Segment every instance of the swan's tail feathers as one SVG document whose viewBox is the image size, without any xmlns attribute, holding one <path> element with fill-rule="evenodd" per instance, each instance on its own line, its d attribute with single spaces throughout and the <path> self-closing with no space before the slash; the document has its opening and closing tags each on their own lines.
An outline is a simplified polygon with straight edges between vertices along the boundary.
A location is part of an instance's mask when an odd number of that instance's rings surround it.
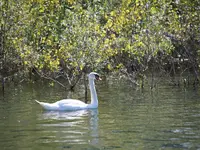
<svg viewBox="0 0 200 150">
<path fill-rule="evenodd" d="M 46 104 L 43 102 L 39 102 L 38 100 L 34 100 L 37 101 L 35 102 L 39 104 L 45 109 Z"/>
<path fill-rule="evenodd" d="M 37 100 L 34 101 L 37 102 L 38 104 L 42 103 Z"/>
<path fill-rule="evenodd" d="M 57 105 L 47 103 L 36 101 L 38 100 L 34 100 L 39 104 L 46 110 L 57 110 Z"/>
</svg>

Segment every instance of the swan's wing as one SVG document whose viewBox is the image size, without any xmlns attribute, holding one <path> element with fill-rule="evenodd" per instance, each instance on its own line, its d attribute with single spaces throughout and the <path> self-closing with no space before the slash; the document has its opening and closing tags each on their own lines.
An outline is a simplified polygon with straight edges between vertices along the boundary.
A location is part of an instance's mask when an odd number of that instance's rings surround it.
<svg viewBox="0 0 200 150">
<path fill-rule="evenodd" d="M 69 99 L 63 99 L 65 100 L 61 100 L 57 102 L 56 102 L 60 109 L 63 110 L 75 110 L 79 109 L 84 108 L 88 105 L 87 104 L 79 100 Z"/>
<path fill-rule="evenodd" d="M 56 102 L 58 105 L 82 105 L 87 104 L 79 100 L 71 99 L 64 99 Z"/>
</svg>

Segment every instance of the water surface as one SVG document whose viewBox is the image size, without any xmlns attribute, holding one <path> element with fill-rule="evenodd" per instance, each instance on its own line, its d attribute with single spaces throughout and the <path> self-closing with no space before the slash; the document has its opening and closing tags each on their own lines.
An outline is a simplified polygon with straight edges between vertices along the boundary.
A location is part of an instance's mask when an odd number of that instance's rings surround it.
<svg viewBox="0 0 200 150">
<path fill-rule="evenodd" d="M 64 98 L 82 98 L 84 94 L 83 86 L 78 86 L 75 92 L 66 92 L 58 86 L 52 87 L 40 82 L 33 84 L 28 83 L 19 85 L 6 84 L 6 94 L 0 96 L 0 145 L 1 149 L 10 150 L 16 149 L 23 150 L 61 150 L 65 149 L 78 150 L 97 150 L 101 149 L 106 150 L 151 149 L 200 149 L 200 110 L 199 89 L 193 89 L 193 87 L 186 87 L 188 88 L 170 86 L 166 84 L 160 85 L 157 89 L 151 90 L 147 88 L 143 90 L 134 88 L 129 82 L 125 81 L 112 80 L 107 82 L 98 82 L 96 86 L 99 99 L 99 108 L 95 110 L 85 110 L 70 112 L 43 111 L 39 105 L 34 102 L 35 99 L 42 101 L 51 102 Z"/>
</svg>

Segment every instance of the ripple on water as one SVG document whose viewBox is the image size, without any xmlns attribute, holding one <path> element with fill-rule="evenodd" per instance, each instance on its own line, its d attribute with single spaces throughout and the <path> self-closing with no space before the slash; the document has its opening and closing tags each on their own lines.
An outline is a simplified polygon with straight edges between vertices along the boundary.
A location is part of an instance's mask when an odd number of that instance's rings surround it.
<svg viewBox="0 0 200 150">
<path fill-rule="evenodd" d="M 81 110 L 83 111 L 65 112 L 46 112 L 39 114 L 39 121 L 38 128 L 40 128 L 44 131 L 40 132 L 44 135 L 41 137 L 45 137 L 45 139 L 43 142 L 42 138 L 40 142 L 49 143 L 58 143 L 79 144 L 87 144 L 91 141 L 95 139 L 95 137 L 98 137 L 98 129 L 97 131 L 98 125 L 98 116 L 97 118 L 98 111 L 93 111 Z"/>
</svg>

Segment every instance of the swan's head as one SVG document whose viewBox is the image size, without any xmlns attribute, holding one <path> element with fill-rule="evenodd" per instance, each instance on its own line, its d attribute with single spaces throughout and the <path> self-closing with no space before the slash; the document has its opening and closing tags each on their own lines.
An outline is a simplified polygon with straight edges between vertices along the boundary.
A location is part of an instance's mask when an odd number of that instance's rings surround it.
<svg viewBox="0 0 200 150">
<path fill-rule="evenodd" d="M 93 79 L 93 80 L 97 79 L 95 80 L 101 80 L 100 75 L 98 73 L 92 72 L 88 75 L 89 79 Z"/>
</svg>

